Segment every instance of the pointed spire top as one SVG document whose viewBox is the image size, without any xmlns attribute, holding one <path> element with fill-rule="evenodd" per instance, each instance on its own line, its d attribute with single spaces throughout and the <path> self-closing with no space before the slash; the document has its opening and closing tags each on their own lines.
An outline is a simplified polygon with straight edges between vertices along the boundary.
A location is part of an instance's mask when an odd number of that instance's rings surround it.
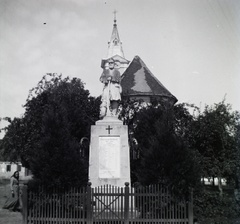
<svg viewBox="0 0 240 224">
<path fill-rule="evenodd" d="M 117 14 L 116 8 L 113 13 L 114 13 L 114 26 L 117 26 L 116 21 L 117 23 L 116 16 L 116 12 Z"/>
<path fill-rule="evenodd" d="M 108 50 L 107 55 L 101 62 L 101 67 L 104 68 L 108 68 L 108 62 L 107 64 L 108 59 L 113 58 L 116 62 L 116 68 L 120 71 L 121 75 L 125 70 L 129 63 L 129 62 L 124 56 L 123 48 L 122 47 L 122 43 L 119 36 L 117 25 L 116 12 L 117 14 L 116 8 L 113 12 L 114 16 L 114 22 L 111 37 L 110 36 L 110 40 L 108 43 Z"/>
<path fill-rule="evenodd" d="M 124 55 L 122 47 L 122 41 L 121 43 L 118 31 L 116 21 L 117 23 L 116 16 L 117 11 L 115 9 L 113 13 L 114 15 L 114 23 L 111 37 L 109 42 L 108 43 L 108 53 L 107 58 L 113 57 L 114 55 L 118 55 L 124 58 Z"/>
</svg>

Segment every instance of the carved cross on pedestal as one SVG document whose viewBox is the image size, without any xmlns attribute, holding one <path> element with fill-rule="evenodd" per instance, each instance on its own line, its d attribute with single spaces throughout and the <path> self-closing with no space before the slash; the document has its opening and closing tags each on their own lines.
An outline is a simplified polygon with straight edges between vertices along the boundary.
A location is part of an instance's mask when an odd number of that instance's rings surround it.
<svg viewBox="0 0 240 224">
<path fill-rule="evenodd" d="M 110 130 L 114 129 L 110 127 L 110 125 L 107 126 L 109 127 L 105 129 L 108 130 L 108 134 L 110 134 Z"/>
</svg>

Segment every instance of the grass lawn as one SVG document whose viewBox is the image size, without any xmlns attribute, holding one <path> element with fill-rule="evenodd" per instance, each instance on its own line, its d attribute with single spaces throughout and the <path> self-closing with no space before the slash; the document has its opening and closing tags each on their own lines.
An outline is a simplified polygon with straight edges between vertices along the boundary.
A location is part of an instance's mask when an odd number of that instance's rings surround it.
<svg viewBox="0 0 240 224">
<path fill-rule="evenodd" d="M 3 206 L 7 198 L 7 194 L 9 193 L 9 180 L 1 180 L 0 178 L 0 224 L 21 224 L 22 222 L 22 214 L 19 212 L 11 212 L 5 209 L 2 209 Z"/>
</svg>

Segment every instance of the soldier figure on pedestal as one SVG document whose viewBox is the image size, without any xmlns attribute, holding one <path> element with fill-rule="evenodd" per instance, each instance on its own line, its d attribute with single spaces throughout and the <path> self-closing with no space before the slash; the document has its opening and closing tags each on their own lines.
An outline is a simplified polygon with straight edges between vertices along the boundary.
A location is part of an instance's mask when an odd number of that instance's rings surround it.
<svg viewBox="0 0 240 224">
<path fill-rule="evenodd" d="M 118 70 L 114 68 L 115 64 L 115 62 L 112 58 L 108 60 L 109 68 L 110 69 L 104 69 L 102 74 L 100 78 L 100 81 L 104 84 L 102 96 L 101 100 L 102 102 L 100 108 L 100 117 L 102 118 L 106 116 L 112 116 L 116 117 L 118 108 L 119 102 L 121 99 L 121 95 L 122 89 L 120 84 L 121 80 L 121 76 L 119 71 Z"/>
</svg>

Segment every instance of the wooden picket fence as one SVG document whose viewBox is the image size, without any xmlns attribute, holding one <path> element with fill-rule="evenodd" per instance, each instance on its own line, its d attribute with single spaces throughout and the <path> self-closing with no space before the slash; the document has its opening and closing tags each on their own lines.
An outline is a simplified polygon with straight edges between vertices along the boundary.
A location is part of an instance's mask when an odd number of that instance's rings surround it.
<svg viewBox="0 0 240 224">
<path fill-rule="evenodd" d="M 88 224 L 92 223 L 97 224 L 145 224 L 193 224 L 193 211 L 192 196 L 190 193 L 190 200 L 178 199 L 173 196 L 168 188 L 161 185 L 152 185 L 147 187 L 135 188 L 131 188 L 127 183 L 125 187 L 105 186 L 94 188 L 93 189 L 90 184 L 86 187 L 82 188 L 73 188 L 63 192 L 56 188 L 46 192 L 42 187 L 36 192 L 30 191 L 26 185 L 22 188 L 23 218 L 23 224 Z"/>
</svg>

